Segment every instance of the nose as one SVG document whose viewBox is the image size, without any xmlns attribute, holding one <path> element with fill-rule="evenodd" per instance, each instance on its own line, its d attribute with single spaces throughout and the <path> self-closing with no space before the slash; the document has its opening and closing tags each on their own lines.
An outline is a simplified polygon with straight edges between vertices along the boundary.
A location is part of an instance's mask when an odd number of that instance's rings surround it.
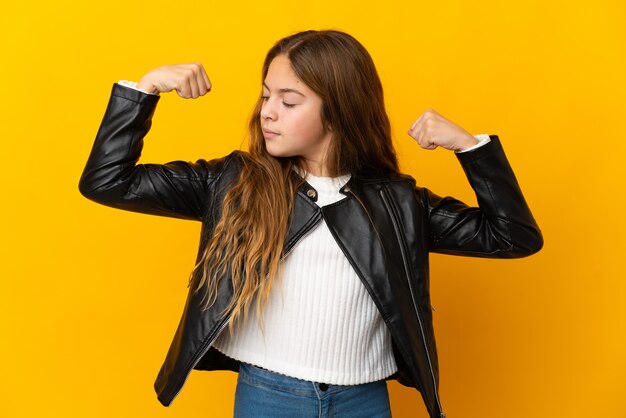
<svg viewBox="0 0 626 418">
<path fill-rule="evenodd" d="M 260 115 L 262 119 L 276 120 L 276 113 L 270 99 L 268 99 L 263 102 L 261 109 Z"/>
</svg>

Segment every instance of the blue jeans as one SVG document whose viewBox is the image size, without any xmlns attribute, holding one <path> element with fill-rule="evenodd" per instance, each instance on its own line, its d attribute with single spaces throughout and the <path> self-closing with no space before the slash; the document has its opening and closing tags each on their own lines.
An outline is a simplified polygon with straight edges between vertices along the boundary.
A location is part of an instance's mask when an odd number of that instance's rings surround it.
<svg viewBox="0 0 626 418">
<path fill-rule="evenodd" d="M 234 418 L 376 418 L 391 418 L 391 411 L 386 381 L 382 380 L 356 385 L 339 385 L 319 383 L 286 376 L 247 363 L 241 362 L 235 394 Z"/>
</svg>

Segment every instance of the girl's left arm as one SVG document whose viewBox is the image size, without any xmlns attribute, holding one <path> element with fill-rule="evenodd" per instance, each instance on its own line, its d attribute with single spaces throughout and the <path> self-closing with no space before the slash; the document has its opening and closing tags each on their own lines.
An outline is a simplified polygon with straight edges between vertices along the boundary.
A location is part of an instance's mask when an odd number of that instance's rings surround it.
<svg viewBox="0 0 626 418">
<path fill-rule="evenodd" d="M 441 197 L 424 188 L 416 188 L 416 196 L 422 203 L 428 213 L 430 229 L 430 250 L 434 252 L 481 257 L 514 258 L 529 256 L 539 251 L 543 245 L 543 237 L 524 197 L 497 135 L 490 135 L 490 141 L 484 145 L 471 151 L 455 153 L 477 197 L 478 207 L 471 207 L 452 197 Z"/>
<path fill-rule="evenodd" d="M 424 188 L 416 188 L 416 196 L 426 210 L 429 219 L 430 233 L 430 250 L 434 252 L 483 257 L 515 258 L 527 256 L 535 253 L 543 247 L 542 235 L 523 195 L 497 135 L 489 135 L 490 140 L 477 147 L 478 140 L 461 127 L 432 109 L 427 109 L 414 123 L 407 133 L 423 148 L 430 150 L 440 147 L 453 151 L 460 162 L 470 183 L 476 194 L 479 207 L 471 207 L 452 197 L 441 197 Z"/>
</svg>

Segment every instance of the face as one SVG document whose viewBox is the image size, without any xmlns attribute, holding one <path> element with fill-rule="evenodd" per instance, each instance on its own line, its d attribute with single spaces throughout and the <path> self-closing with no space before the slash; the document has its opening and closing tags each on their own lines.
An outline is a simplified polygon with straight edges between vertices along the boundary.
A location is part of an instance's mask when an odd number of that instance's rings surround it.
<svg viewBox="0 0 626 418">
<path fill-rule="evenodd" d="M 321 116 L 322 106 L 322 99 L 300 80 L 292 70 L 289 59 L 284 55 L 278 55 L 270 64 L 263 86 L 263 101 L 260 115 L 266 149 L 270 155 L 278 157 L 300 156 L 304 158 L 308 171 L 315 175 L 324 175 L 325 171 L 323 160 L 332 137 L 330 129 L 325 129 Z"/>
</svg>

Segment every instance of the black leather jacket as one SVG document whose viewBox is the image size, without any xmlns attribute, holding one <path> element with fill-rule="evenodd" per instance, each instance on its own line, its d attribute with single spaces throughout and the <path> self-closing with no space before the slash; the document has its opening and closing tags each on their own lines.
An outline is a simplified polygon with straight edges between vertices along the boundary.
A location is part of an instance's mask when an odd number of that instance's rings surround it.
<svg viewBox="0 0 626 418">
<path fill-rule="evenodd" d="M 476 195 L 479 207 L 470 207 L 451 197 L 440 197 L 425 188 L 417 187 L 412 177 L 404 175 L 381 176 L 371 173 L 355 173 L 341 191 L 347 198 L 320 208 L 314 202 L 318 196 L 306 181 L 298 191 L 286 242 L 286 255 L 308 231 L 323 219 L 377 306 L 392 336 L 393 354 L 399 370 L 388 378 L 419 390 L 431 417 L 444 417 L 438 393 L 438 364 L 429 291 L 429 252 L 481 257 L 512 258 L 528 256 L 538 251 L 543 245 L 542 235 L 527 205 L 497 136 L 492 134 L 490 143 L 471 151 L 456 154 Z M 236 151 L 223 158 L 193 162 L 175 161 L 165 164 L 137 164 L 159 97 L 114 84 L 106 111 L 79 184 L 79 190 L 87 198 L 112 207 L 150 214 L 202 221 L 199 257 L 210 236 L 221 207 L 223 197 L 242 167 L 242 151 Z M 211 310 L 200 313 L 201 293 L 194 293 L 191 286 L 181 319 L 166 357 L 154 384 L 160 402 L 168 407 L 182 388 L 191 370 L 239 370 L 239 363 L 216 350 L 211 345 L 229 321 L 217 318 L 233 296 L 229 280 L 222 280 L 216 303 Z"/>
</svg>

